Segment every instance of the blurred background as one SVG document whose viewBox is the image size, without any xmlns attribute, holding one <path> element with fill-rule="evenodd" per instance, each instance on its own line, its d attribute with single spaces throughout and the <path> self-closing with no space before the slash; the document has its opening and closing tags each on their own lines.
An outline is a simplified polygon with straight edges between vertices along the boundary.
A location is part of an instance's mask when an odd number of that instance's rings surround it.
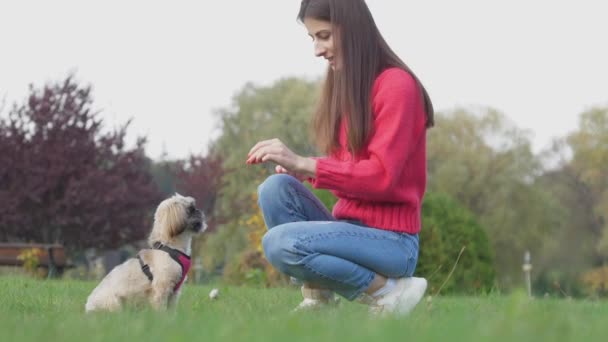
<svg viewBox="0 0 608 342">
<path fill-rule="evenodd" d="M 244 162 L 248 150 L 259 140 L 278 137 L 300 155 L 317 155 L 307 129 L 326 64 L 313 56 L 313 47 L 304 27 L 295 21 L 299 0 L 197 2 L 191 1 L 4 1 L 0 5 L 0 272 L 28 272 L 36 276 L 97 279 L 144 246 L 156 204 L 176 191 L 195 197 L 208 216 L 210 230 L 195 242 L 191 282 L 222 282 L 255 286 L 285 285 L 288 281 L 267 265 L 259 244 L 265 229 L 256 201 L 256 188 L 272 171 L 273 166 L 247 167 Z M 598 297 L 608 295 L 608 87 L 606 3 L 598 1 L 477 1 L 366 1 L 387 41 L 422 80 L 437 109 L 437 126 L 428 132 L 428 192 L 424 202 L 420 261 L 417 274 L 429 278 L 432 289 L 438 289 L 455 268 L 442 293 L 478 294 L 491 291 L 506 292 L 525 286 L 524 255 L 530 255 L 532 292 L 536 295 Z M 329 192 L 315 191 L 330 209 L 336 201 Z"/>
</svg>

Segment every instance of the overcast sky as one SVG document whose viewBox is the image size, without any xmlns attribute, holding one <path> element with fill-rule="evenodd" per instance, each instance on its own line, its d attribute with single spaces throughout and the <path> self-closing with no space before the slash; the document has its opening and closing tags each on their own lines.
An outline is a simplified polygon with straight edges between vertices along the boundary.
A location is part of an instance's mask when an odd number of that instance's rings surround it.
<svg viewBox="0 0 608 342">
<path fill-rule="evenodd" d="M 96 108 L 101 109 L 107 126 L 112 127 L 133 118 L 129 136 L 147 135 L 149 156 L 157 159 L 164 148 L 170 157 L 180 157 L 204 151 L 217 126 L 213 110 L 230 105 L 232 95 L 249 81 L 265 86 L 285 76 L 319 77 L 325 68 L 324 62 L 313 57 L 313 47 L 303 27 L 295 21 L 300 0 L 141 1 L 125 0 L 86 1 L 82 0 L 0 0 L 0 98 L 10 103 L 23 101 L 30 83 L 40 86 L 46 82 L 61 80 L 74 71 L 78 80 L 93 85 Z M 577 127 L 579 114 L 593 106 L 608 106 L 608 0 L 512 0 L 508 1 L 486 0 L 367 0 L 368 4 L 382 33 L 393 48 L 416 73 L 428 89 L 437 110 L 444 111 L 460 106 L 490 106 L 502 112 L 518 126 L 533 132 L 534 149 L 538 151 L 547 146 L 552 137 L 562 136 Z"/>
</svg>

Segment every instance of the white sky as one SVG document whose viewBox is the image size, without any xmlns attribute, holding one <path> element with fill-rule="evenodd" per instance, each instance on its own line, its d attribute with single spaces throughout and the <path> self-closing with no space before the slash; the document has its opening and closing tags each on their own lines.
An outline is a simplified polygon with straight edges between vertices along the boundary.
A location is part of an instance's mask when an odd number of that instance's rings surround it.
<svg viewBox="0 0 608 342">
<path fill-rule="evenodd" d="M 30 83 L 40 86 L 45 82 L 61 80 L 75 70 L 78 81 L 93 85 L 96 108 L 102 109 L 107 126 L 112 127 L 133 118 L 129 136 L 148 135 L 148 155 L 157 159 L 164 148 L 171 157 L 184 157 L 190 153 L 204 152 L 217 123 L 212 111 L 230 105 L 232 95 L 249 81 L 265 86 L 284 76 L 320 77 L 325 67 L 323 60 L 314 58 L 312 45 L 303 28 L 295 20 L 300 0 L 143 1 L 127 0 L 86 1 L 82 0 L 0 0 L 0 98 L 10 104 L 23 101 Z M 490 106 L 504 112 L 516 125 L 534 132 L 534 149 L 539 152 L 553 137 L 562 136 L 577 127 L 578 114 L 592 106 L 608 104 L 608 1 L 604 0 L 484 0 L 367 0 L 368 4 L 380 29 L 391 46 L 416 73 L 426 86 L 438 110 L 448 110 L 458 106 Z"/>
</svg>

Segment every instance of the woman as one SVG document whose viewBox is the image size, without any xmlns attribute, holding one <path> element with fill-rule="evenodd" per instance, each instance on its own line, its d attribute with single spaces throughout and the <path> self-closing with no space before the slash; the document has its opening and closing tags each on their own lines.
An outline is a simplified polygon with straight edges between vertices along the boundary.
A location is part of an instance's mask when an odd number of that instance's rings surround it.
<svg viewBox="0 0 608 342">
<path fill-rule="evenodd" d="M 317 158 L 299 156 L 277 139 L 258 142 L 248 153 L 247 164 L 275 162 L 277 174 L 269 177 L 259 188 L 259 202 L 268 230 L 263 239 L 263 248 L 268 261 L 280 271 L 304 282 L 302 289 L 304 300 L 298 308 L 314 308 L 331 303 L 335 292 L 349 300 L 358 300 L 371 306 L 373 312 L 404 314 L 412 310 L 424 294 L 427 284 L 425 279 L 412 277 L 418 257 L 421 205 L 426 186 L 426 129 L 433 125 L 433 108 L 426 91 L 413 73 L 393 52 L 381 36 L 364 0 L 303 0 L 298 16 L 313 40 L 315 55 L 326 59 L 329 65 L 322 93 L 313 121 L 315 141 L 326 156 Z M 314 188 L 331 190 L 338 198 L 332 216 L 301 182 L 307 180 Z"/>
</svg>

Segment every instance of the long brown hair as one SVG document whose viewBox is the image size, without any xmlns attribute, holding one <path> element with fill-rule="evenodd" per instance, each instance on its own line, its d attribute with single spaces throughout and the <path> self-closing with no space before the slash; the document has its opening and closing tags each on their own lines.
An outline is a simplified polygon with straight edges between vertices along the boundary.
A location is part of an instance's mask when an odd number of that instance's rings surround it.
<svg viewBox="0 0 608 342">
<path fill-rule="evenodd" d="M 313 134 L 318 147 L 327 154 L 339 147 L 339 126 L 342 118 L 346 119 L 348 136 L 348 149 L 355 155 L 365 146 L 373 128 L 371 97 L 372 87 L 377 76 L 386 68 L 395 67 L 405 70 L 416 80 L 423 94 L 426 114 L 426 128 L 434 126 L 434 112 L 432 103 L 425 88 L 414 74 L 400 58 L 390 48 L 380 33 L 364 0 L 302 0 L 298 20 L 302 23 L 306 17 L 329 22 L 334 29 L 332 33 L 337 54 L 336 59 L 340 58 L 341 66 L 339 71 L 328 69 L 317 108 L 313 120 Z"/>
</svg>

